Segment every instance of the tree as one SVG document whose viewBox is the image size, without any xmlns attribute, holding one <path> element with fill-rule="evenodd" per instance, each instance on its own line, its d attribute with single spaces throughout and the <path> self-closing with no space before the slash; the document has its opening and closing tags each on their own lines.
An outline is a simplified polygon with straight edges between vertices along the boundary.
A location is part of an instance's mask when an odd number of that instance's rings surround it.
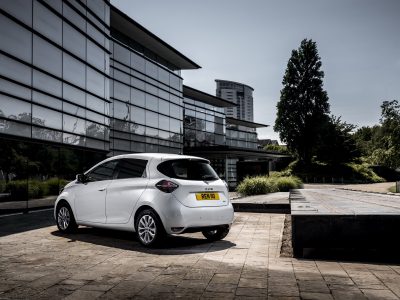
<svg viewBox="0 0 400 300">
<path fill-rule="evenodd" d="M 331 116 L 322 128 L 322 134 L 321 141 L 318 145 L 316 153 L 318 160 L 331 164 L 336 164 L 349 162 L 351 161 L 360 155 L 355 139 L 353 137 L 352 133 L 356 126 L 341 120 L 341 117 Z"/>
<path fill-rule="evenodd" d="M 381 107 L 381 117 L 380 121 L 381 125 L 381 131 L 382 137 L 374 150 L 371 155 L 371 159 L 373 163 L 385 166 L 394 169 L 400 167 L 400 104 L 396 99 L 391 101 L 384 101 Z"/>
<path fill-rule="evenodd" d="M 323 83 L 324 73 L 321 69 L 321 61 L 318 52 L 316 43 L 311 40 L 304 39 L 298 49 L 292 51 L 291 59 L 289 59 L 282 83 L 284 87 L 281 91 L 280 100 L 277 105 L 277 117 L 275 123 L 274 130 L 279 132 L 280 139 L 287 144 L 288 149 L 297 156 L 297 158 L 307 164 L 309 164 L 316 150 L 318 142 L 322 134 L 321 125 L 326 124 L 329 120 L 329 115 L 330 110 L 327 93 L 323 88 Z"/>
</svg>

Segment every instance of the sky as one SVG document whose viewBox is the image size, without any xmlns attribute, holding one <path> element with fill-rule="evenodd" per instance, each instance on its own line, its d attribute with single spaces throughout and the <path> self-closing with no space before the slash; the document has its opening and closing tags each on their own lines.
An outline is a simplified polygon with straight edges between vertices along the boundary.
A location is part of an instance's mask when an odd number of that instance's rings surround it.
<svg viewBox="0 0 400 300">
<path fill-rule="evenodd" d="M 304 37 L 316 41 L 325 76 L 324 87 L 328 94 L 332 113 L 347 122 L 360 126 L 369 126 L 379 123 L 381 103 L 385 100 L 400 99 L 400 0 L 209 0 L 111 0 L 111 3 L 166 42 L 201 66 L 201 69 L 183 71 L 184 84 L 214 95 L 216 88 L 215 79 L 231 80 L 246 84 L 254 88 L 254 121 L 272 126 L 257 130 L 259 138 L 279 139 L 279 134 L 273 131 L 276 114 L 276 105 L 279 100 L 282 87 L 282 79 L 292 50 L 297 49 Z"/>
</svg>

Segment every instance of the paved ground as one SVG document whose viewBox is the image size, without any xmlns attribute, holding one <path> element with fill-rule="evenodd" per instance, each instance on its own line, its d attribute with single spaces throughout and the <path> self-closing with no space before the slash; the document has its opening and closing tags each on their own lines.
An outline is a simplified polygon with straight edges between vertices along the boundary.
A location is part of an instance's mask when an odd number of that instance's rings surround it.
<svg viewBox="0 0 400 300">
<path fill-rule="evenodd" d="M 232 203 L 244 203 L 265 204 L 289 204 L 289 192 L 278 192 L 276 193 L 272 193 L 268 194 L 251 196 L 235 199 L 232 200 Z"/>
<path fill-rule="evenodd" d="M 135 298 L 153 298 L 162 299 L 177 298 L 190 299 L 209 298 L 226 299 L 254 297 L 261 299 L 368 299 L 397 299 L 400 295 L 400 266 L 391 265 L 331 262 L 327 261 L 301 260 L 279 257 L 284 215 L 272 214 L 236 213 L 235 221 L 229 236 L 223 241 L 208 244 L 199 234 L 171 238 L 164 249 L 149 250 L 140 246 L 130 233 L 81 228 L 77 234 L 61 235 L 51 223 L 51 212 L 37 212 L 24 216 L 0 218 L 0 299 L 18 298 L 31 299 L 77 299 L 108 298 L 112 299 Z M 24 226 L 19 231 L 14 218 L 25 218 Z M 36 225 L 30 227 L 28 220 Z"/>
<path fill-rule="evenodd" d="M 391 187 L 395 186 L 395 182 L 384 182 L 384 183 L 362 184 L 304 184 L 304 188 L 307 189 L 319 189 L 336 188 L 361 191 L 368 192 L 385 193 L 389 193 L 388 189 Z"/>
</svg>

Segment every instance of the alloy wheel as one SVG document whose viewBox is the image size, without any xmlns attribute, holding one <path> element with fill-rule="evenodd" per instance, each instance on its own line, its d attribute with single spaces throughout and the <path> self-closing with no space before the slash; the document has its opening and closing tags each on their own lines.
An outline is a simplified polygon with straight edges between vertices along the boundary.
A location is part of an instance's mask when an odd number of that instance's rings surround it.
<svg viewBox="0 0 400 300">
<path fill-rule="evenodd" d="M 67 207 L 63 206 L 64 207 L 61 207 L 58 213 L 58 222 L 59 226 L 62 230 L 66 230 L 68 227 L 70 223 L 70 213 Z"/>
<path fill-rule="evenodd" d="M 155 221 L 152 217 L 152 216 L 146 214 L 141 217 L 138 223 L 138 233 L 139 237 L 144 244 L 148 244 L 152 242 L 154 239 L 156 235 L 156 225 Z"/>
</svg>

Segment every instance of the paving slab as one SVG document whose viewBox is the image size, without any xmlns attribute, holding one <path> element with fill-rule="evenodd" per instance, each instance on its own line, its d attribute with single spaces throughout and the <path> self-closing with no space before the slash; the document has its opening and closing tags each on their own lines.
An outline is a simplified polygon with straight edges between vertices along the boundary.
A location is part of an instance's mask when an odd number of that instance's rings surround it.
<svg viewBox="0 0 400 300">
<path fill-rule="evenodd" d="M 60 234 L 51 222 L 52 211 L 27 214 L 21 229 L 16 229 L 20 217 L 14 216 L 1 219 L 2 235 L 0 239 L 0 299 L 177 299 L 325 299 L 399 299 L 400 269 L 399 265 L 315 260 L 302 260 L 294 258 L 280 257 L 280 251 L 285 215 L 264 213 L 235 213 L 235 221 L 228 236 L 222 241 L 209 243 L 199 233 L 169 238 L 164 247 L 157 249 L 147 249 L 141 246 L 132 234 L 81 227 L 76 234 Z M 27 226 L 31 221 L 36 226 Z"/>
</svg>

